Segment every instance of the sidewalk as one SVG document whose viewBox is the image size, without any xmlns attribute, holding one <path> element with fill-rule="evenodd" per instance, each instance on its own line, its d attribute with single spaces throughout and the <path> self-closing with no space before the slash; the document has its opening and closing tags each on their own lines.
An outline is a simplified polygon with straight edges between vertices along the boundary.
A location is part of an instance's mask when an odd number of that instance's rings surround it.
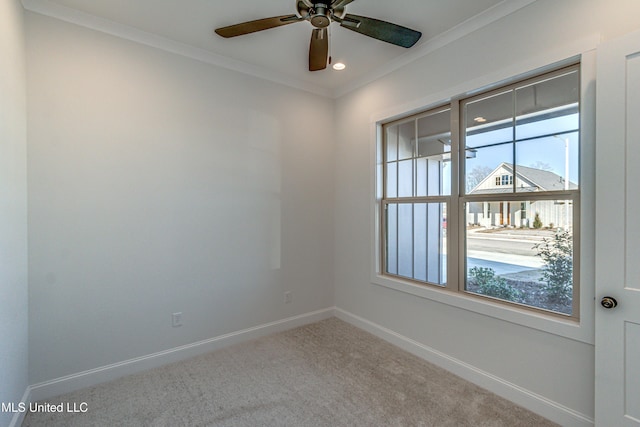
<svg viewBox="0 0 640 427">
<path fill-rule="evenodd" d="M 556 229 L 530 229 L 506 228 L 491 229 L 483 228 L 467 228 L 467 236 L 475 238 L 482 238 L 499 240 L 503 239 L 510 240 L 533 241 L 537 242 L 541 241 L 545 238 L 553 238 L 556 233 Z"/>
</svg>

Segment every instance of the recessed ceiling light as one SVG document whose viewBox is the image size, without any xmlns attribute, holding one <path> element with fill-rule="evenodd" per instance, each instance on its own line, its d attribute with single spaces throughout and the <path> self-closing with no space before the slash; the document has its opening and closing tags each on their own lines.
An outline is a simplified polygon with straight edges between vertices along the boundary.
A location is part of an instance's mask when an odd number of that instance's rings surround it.
<svg viewBox="0 0 640 427">
<path fill-rule="evenodd" d="M 478 123 L 484 123 L 488 120 L 486 118 L 479 116 L 481 117 L 478 117 L 474 118 L 474 121 Z"/>
<path fill-rule="evenodd" d="M 344 63 L 338 62 L 333 65 L 333 69 L 339 71 L 343 70 L 347 67 L 346 66 Z"/>
</svg>

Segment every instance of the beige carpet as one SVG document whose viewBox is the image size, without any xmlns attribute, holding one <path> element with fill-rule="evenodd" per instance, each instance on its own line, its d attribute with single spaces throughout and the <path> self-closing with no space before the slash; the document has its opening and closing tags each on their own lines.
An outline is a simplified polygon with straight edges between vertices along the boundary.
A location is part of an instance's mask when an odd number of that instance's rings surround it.
<svg viewBox="0 0 640 427">
<path fill-rule="evenodd" d="M 28 414 L 23 426 L 293 426 L 506 426 L 550 426 L 554 424 L 489 392 L 475 386 L 336 318 L 327 320 L 234 346 L 185 361 L 51 399 L 50 403 L 69 402 L 79 404 L 86 401 L 88 411 L 83 414 L 64 414 L 42 413 Z"/>
</svg>

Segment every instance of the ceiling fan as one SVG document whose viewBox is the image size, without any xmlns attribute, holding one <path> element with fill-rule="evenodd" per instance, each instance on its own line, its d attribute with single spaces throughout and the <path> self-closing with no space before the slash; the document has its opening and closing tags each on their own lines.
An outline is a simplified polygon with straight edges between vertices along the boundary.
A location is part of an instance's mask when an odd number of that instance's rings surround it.
<svg viewBox="0 0 640 427">
<path fill-rule="evenodd" d="M 311 35 L 309 58 L 309 71 L 316 71 L 325 69 L 329 60 L 329 53 L 328 28 L 332 21 L 338 22 L 342 27 L 376 39 L 407 48 L 411 47 L 418 41 L 422 34 L 418 31 L 377 19 L 346 13 L 346 6 L 355 0 L 296 0 L 297 14 L 279 16 L 246 22 L 216 29 L 215 33 L 226 38 L 234 37 L 294 23 L 308 20 L 314 28 Z"/>
</svg>

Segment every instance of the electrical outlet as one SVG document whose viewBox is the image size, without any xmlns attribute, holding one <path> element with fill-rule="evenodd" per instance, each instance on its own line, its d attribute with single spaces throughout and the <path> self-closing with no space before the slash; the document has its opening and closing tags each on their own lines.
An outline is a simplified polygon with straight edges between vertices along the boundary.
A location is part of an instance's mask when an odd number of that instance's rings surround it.
<svg viewBox="0 0 640 427">
<path fill-rule="evenodd" d="M 176 312 L 172 314 L 172 327 L 178 327 L 182 326 L 182 312 Z"/>
<path fill-rule="evenodd" d="M 287 304 L 291 303 L 292 301 L 292 295 L 290 291 L 286 291 L 285 293 L 284 291 L 284 303 Z"/>
</svg>

